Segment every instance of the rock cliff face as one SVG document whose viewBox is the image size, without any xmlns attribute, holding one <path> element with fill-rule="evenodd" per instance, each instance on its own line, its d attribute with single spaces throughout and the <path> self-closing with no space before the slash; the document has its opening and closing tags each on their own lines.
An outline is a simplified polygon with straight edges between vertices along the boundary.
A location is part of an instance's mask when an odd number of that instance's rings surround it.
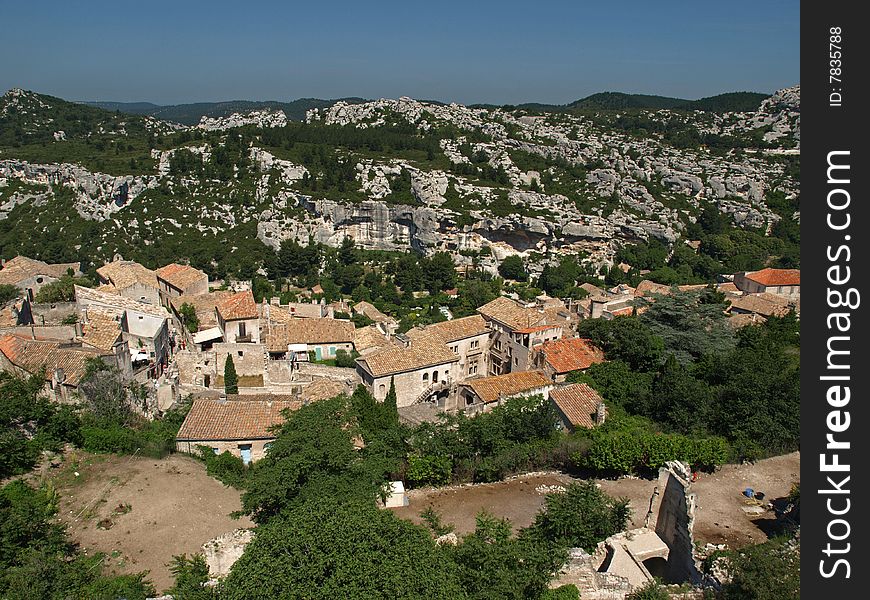
<svg viewBox="0 0 870 600">
<path fill-rule="evenodd" d="M 25 203 L 43 206 L 58 188 L 73 192 L 75 211 L 86 220 L 113 223 L 152 244 L 155 231 L 191 228 L 216 234 L 255 221 L 258 239 L 276 249 L 287 239 L 338 245 L 346 235 L 367 249 L 449 251 L 461 262 L 461 251 L 490 247 L 497 257 L 534 252 L 554 260 L 564 253 L 584 252 L 594 264 L 607 265 L 621 243 L 653 237 L 669 243 L 678 239 L 707 205 L 731 215 L 740 227 L 771 227 L 780 217 L 767 207 L 765 199 L 773 190 L 791 198 L 799 193 L 798 183 L 787 173 L 785 164 L 768 154 L 796 152 L 799 143 L 800 91 L 798 87 L 777 91 L 753 113 L 722 113 L 643 111 L 642 118 L 658 125 L 678 122 L 699 132 L 764 140 L 759 148 L 714 152 L 704 148 L 681 148 L 665 142 L 660 134 L 634 135 L 619 127 L 619 114 L 532 113 L 421 102 L 406 97 L 355 104 L 339 102 L 329 108 L 310 110 L 305 118 L 311 127 L 330 125 L 365 130 L 387 127 L 407 132 L 410 140 L 438 136 L 425 161 L 403 152 L 360 152 L 337 146 L 333 156 L 353 168 L 347 194 L 319 194 L 300 182 L 328 177 L 322 164 L 298 149 L 282 156 L 280 148 L 259 147 L 265 137 L 254 133 L 248 145 L 246 165 L 235 165 L 235 178 L 228 181 L 176 178 L 169 172 L 173 155 L 182 146 L 209 164 L 227 137 L 220 132 L 246 125 L 261 129 L 286 126 L 288 120 L 282 111 L 258 111 L 217 119 L 204 118 L 195 128 L 161 128 L 169 146 L 179 130 L 187 132 L 174 148 L 150 151 L 155 167 L 154 175 L 108 175 L 73 164 L 30 164 L 5 151 L 0 162 L 0 220 Z M 32 115 L 59 147 L 70 143 L 49 117 L 51 107 L 37 95 L 13 90 L 0 101 L 0 114 Z M 112 136 L 125 136 L 124 121 L 113 122 Z M 2 191 L 16 181 L 32 188 Z M 394 192 L 402 177 L 404 192 Z M 239 168 L 254 176 L 240 178 Z"/>
<path fill-rule="evenodd" d="M 79 215 L 88 220 L 104 220 L 125 207 L 145 190 L 157 186 L 157 177 L 127 176 L 114 176 L 101 173 L 93 173 L 75 164 L 33 165 L 23 161 L 11 160 L 1 160 L 0 165 L 0 177 L 9 180 L 17 180 L 27 184 L 44 186 L 49 190 L 53 187 L 58 186 L 70 189 L 75 195 L 75 208 Z M 35 195 L 34 199 L 40 198 L 44 200 L 51 192 L 47 190 L 44 195 Z M 0 219 L 4 218 L 4 214 L 0 211 Z"/>
</svg>

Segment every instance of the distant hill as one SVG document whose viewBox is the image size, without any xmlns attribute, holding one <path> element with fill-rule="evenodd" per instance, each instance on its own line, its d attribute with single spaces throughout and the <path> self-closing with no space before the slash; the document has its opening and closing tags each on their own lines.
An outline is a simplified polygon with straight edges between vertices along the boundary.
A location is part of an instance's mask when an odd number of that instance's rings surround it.
<svg viewBox="0 0 870 600">
<path fill-rule="evenodd" d="M 732 92 L 695 100 L 640 94 L 630 94 L 619 92 L 600 92 L 564 105 L 559 105 L 540 103 L 526 103 L 515 105 L 475 104 L 470 106 L 474 108 L 497 109 L 495 108 L 519 109 L 537 112 L 555 112 L 597 110 L 622 110 L 635 109 L 658 110 L 664 109 L 681 110 L 696 110 L 714 112 L 751 112 L 757 110 L 768 94 L 749 92 Z"/>
<path fill-rule="evenodd" d="M 721 94 L 697 100 L 690 100 L 660 96 L 614 92 L 604 92 L 591 95 L 567 105 L 568 109 L 579 110 L 593 109 L 604 110 L 647 109 L 655 110 L 666 109 L 697 110 L 715 112 L 748 112 L 757 110 L 763 100 L 770 95 L 751 92 L 734 92 Z"/>
<path fill-rule="evenodd" d="M 215 118 L 228 116 L 236 112 L 245 112 L 264 109 L 283 110 L 289 120 L 304 121 L 306 111 L 315 108 L 327 108 L 339 101 L 354 103 L 365 102 L 365 99 L 353 97 L 329 100 L 310 98 L 303 98 L 290 102 L 268 101 L 249 101 L 243 100 L 195 103 L 172 105 L 160 105 L 144 102 L 125 103 L 121 102 L 82 102 L 84 104 L 108 110 L 140 115 L 148 115 L 153 117 L 186 125 L 196 125 L 203 116 Z"/>
</svg>

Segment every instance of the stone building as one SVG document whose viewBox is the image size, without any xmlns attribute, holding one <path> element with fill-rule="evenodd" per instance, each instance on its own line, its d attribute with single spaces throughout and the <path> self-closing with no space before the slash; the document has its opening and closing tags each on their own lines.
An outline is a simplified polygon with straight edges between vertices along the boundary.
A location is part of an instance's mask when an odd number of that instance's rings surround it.
<svg viewBox="0 0 870 600">
<path fill-rule="evenodd" d="M 289 355 L 303 354 L 302 359 L 307 361 L 310 355 L 315 360 L 326 360 L 335 358 L 339 349 L 350 355 L 354 350 L 354 325 L 351 321 L 326 318 L 295 318 L 282 323 L 267 323 L 266 343 L 270 356 L 277 358 L 285 358 Z"/>
<path fill-rule="evenodd" d="M 540 369 L 549 375 L 554 382 L 564 382 L 568 374 L 574 371 L 584 371 L 594 364 L 604 362 L 604 354 L 588 340 L 580 338 L 566 338 L 545 342 L 533 348 L 533 364 L 535 368 Z"/>
<path fill-rule="evenodd" d="M 514 397 L 541 395 L 546 400 L 553 387 L 552 381 L 542 371 L 521 371 L 499 375 L 467 380 L 459 386 L 459 409 L 469 413 L 487 412 Z"/>
<path fill-rule="evenodd" d="M 743 292 L 753 294 L 765 292 L 791 298 L 800 298 L 800 269 L 782 269 L 766 268 L 758 271 L 736 273 L 734 277 L 734 285 Z"/>
<path fill-rule="evenodd" d="M 484 319 L 479 315 L 473 315 L 468 317 L 441 322 L 408 331 L 407 336 L 412 339 L 425 339 L 436 340 L 448 346 L 452 352 L 459 357 L 457 376 L 461 379 L 477 376 L 482 376 L 488 374 L 488 351 L 490 331 Z"/>
<path fill-rule="evenodd" d="M 4 262 L 0 271 L 0 284 L 12 285 L 22 290 L 30 301 L 33 302 L 37 293 L 46 285 L 54 282 L 66 275 L 81 276 L 80 263 L 70 263 L 52 264 L 22 256 L 17 256 L 14 258 Z"/>
<path fill-rule="evenodd" d="M 528 370 L 533 365 L 532 352 L 534 346 L 546 342 L 559 339 L 563 336 L 563 325 L 542 307 L 526 306 L 505 297 L 500 297 L 478 308 L 478 312 L 486 321 L 491 331 L 489 353 L 489 375 L 500 375 L 512 372 Z"/>
<path fill-rule="evenodd" d="M 108 291 L 144 304 L 160 305 L 160 295 L 159 286 L 155 272 L 134 261 L 126 261 L 118 259 L 97 269 L 102 291 Z"/>
<path fill-rule="evenodd" d="M 224 342 L 229 343 L 260 343 L 260 322 L 258 308 L 250 289 L 232 294 L 218 302 L 215 309 L 218 323 Z"/>
<path fill-rule="evenodd" d="M 184 295 L 194 296 L 208 293 L 209 289 L 208 275 L 202 271 L 188 265 L 184 265 L 172 263 L 155 270 L 161 303 L 170 309 L 172 299 Z"/>
<path fill-rule="evenodd" d="M 459 378 L 459 356 L 443 343 L 435 339 L 422 339 L 412 340 L 405 337 L 400 345 L 383 347 L 357 359 L 357 372 L 363 383 L 378 401 L 383 401 L 388 394 L 391 380 L 395 382 L 397 398 L 397 406 L 402 407 L 424 402 L 433 401 L 443 406 Z"/>
<path fill-rule="evenodd" d="M 88 360 L 98 359 L 110 365 L 116 363 L 114 354 L 91 348 L 85 347 L 80 343 L 29 339 L 23 335 L 7 334 L 0 337 L 0 370 L 7 371 L 20 376 L 28 376 L 43 372 L 45 381 L 45 394 L 53 401 L 64 403 L 75 402 L 79 384 L 86 372 Z"/>
<path fill-rule="evenodd" d="M 606 408 L 600 395 L 592 388 L 585 383 L 558 387 L 549 391 L 549 399 L 556 409 L 560 422 L 561 428 L 571 432 L 581 428 L 590 429 L 602 425 L 606 418 Z"/>
<path fill-rule="evenodd" d="M 159 303 L 155 304 L 143 303 L 118 294 L 79 286 L 75 286 L 76 303 L 80 314 L 94 309 L 124 314 L 122 333 L 129 345 L 134 368 L 147 364 L 152 371 L 151 375 L 155 377 L 160 375 L 168 364 L 172 351 L 169 330 L 169 314 Z"/>
<path fill-rule="evenodd" d="M 269 429 L 284 422 L 284 411 L 294 411 L 303 405 L 294 396 L 265 395 L 245 396 L 231 395 L 224 398 L 199 398 L 195 400 L 176 437 L 176 448 L 179 452 L 198 453 L 198 445 L 206 446 L 217 454 L 228 452 L 242 459 L 245 464 L 262 459 L 277 436 Z"/>
</svg>

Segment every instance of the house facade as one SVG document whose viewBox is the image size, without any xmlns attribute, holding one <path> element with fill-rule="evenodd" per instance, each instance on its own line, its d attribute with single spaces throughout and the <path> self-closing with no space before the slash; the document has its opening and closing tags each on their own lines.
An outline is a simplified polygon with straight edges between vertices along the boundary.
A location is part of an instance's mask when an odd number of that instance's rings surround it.
<svg viewBox="0 0 870 600">
<path fill-rule="evenodd" d="M 546 400 L 550 391 L 554 386 L 551 380 L 542 371 L 528 371 L 512 372 L 507 374 L 467 380 L 459 386 L 458 396 L 459 400 L 458 409 L 471 414 L 489 411 L 510 399 L 523 396 L 541 395 Z"/>
<path fill-rule="evenodd" d="M 482 376 L 488 374 L 488 355 L 490 331 L 485 320 L 479 315 L 473 315 L 468 317 L 446 321 L 410 330 L 407 334 L 410 339 L 430 339 L 439 341 L 447 346 L 459 359 L 457 367 L 457 377 L 461 380 L 469 377 Z"/>
<path fill-rule="evenodd" d="M 778 269 L 768 268 L 757 271 L 736 273 L 734 277 L 734 283 L 738 289 L 748 294 L 769 293 L 790 298 L 800 298 L 800 269 Z"/>
<path fill-rule="evenodd" d="M 224 398 L 199 398 L 195 400 L 176 437 L 176 451 L 197 454 L 199 446 L 205 446 L 218 455 L 226 451 L 240 458 L 246 464 L 259 460 L 266 456 L 269 447 L 276 437 L 270 428 L 284 422 L 286 411 L 296 411 L 303 403 L 290 396 L 267 395 L 263 396 L 245 396 L 231 395 Z"/>
<path fill-rule="evenodd" d="M 533 364 L 532 352 L 535 345 L 559 339 L 563 336 L 563 327 L 561 323 L 555 323 L 543 308 L 522 305 L 511 299 L 500 297 L 479 308 L 478 312 L 485 320 L 491 332 L 489 351 L 489 375 L 499 375 L 517 371 L 525 371 L 531 368 Z"/>
<path fill-rule="evenodd" d="M 225 343 L 260 343 L 260 323 L 258 307 L 250 290 L 245 290 L 228 296 L 217 303 L 215 308 L 218 325 Z"/>
<path fill-rule="evenodd" d="M 392 380 L 396 384 L 397 406 L 402 407 L 425 402 L 434 402 L 443 406 L 459 378 L 459 357 L 444 344 L 430 340 L 408 340 L 398 345 L 381 348 L 357 359 L 357 372 L 363 383 L 378 401 L 384 401 L 389 391 Z"/>
<path fill-rule="evenodd" d="M 118 259 L 97 269 L 100 282 L 107 290 L 124 297 L 144 304 L 157 305 L 161 304 L 159 286 L 155 272 L 134 261 L 126 261 Z"/>
<path fill-rule="evenodd" d="M 170 308 L 172 299 L 186 294 L 193 296 L 209 293 L 209 283 L 207 274 L 188 265 L 182 265 L 175 262 L 155 270 L 158 285 L 158 289 L 161 302 L 165 307 Z"/>
<path fill-rule="evenodd" d="M 44 286 L 54 282 L 66 275 L 81 276 L 80 263 L 68 263 L 52 264 L 22 256 L 17 256 L 14 258 L 4 262 L 0 271 L 0 284 L 12 285 L 21 289 L 30 302 L 34 301 L 36 295 Z"/>
</svg>

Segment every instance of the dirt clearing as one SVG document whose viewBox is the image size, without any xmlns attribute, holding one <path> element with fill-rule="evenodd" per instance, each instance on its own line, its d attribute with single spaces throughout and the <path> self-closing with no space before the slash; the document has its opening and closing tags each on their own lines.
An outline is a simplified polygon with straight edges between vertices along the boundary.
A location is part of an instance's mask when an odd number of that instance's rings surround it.
<svg viewBox="0 0 870 600">
<path fill-rule="evenodd" d="M 74 450 L 66 455 L 61 467 L 44 472 L 60 495 L 59 516 L 68 527 L 70 537 L 81 545 L 83 551 L 91 553 L 98 551 L 106 554 L 105 567 L 120 574 L 150 570 L 149 578 L 160 592 L 173 584 L 168 565 L 174 555 L 197 553 L 204 542 L 226 532 L 254 525 L 247 518 L 231 519 L 228 514 L 240 509 L 240 493 L 208 476 L 202 463 L 190 457 L 176 454 L 161 460 L 113 455 L 96 455 Z"/>
<path fill-rule="evenodd" d="M 763 492 L 768 500 L 785 497 L 800 477 L 800 455 L 796 452 L 763 460 L 751 465 L 726 465 L 712 475 L 702 474 L 692 488 L 697 497 L 694 531 L 695 541 L 702 543 L 726 544 L 734 548 L 764 541 L 767 537 L 762 528 L 775 518 L 771 510 L 761 514 L 750 514 L 742 510 L 748 505 L 741 493 L 747 487 Z M 486 510 L 496 516 L 509 518 L 516 528 L 530 526 L 541 507 L 549 486 L 564 485 L 573 479 L 564 474 L 535 474 L 497 483 L 439 489 L 409 491 L 410 506 L 392 510 L 399 516 L 421 524 L 419 514 L 430 504 L 441 515 L 443 522 L 453 524 L 460 535 L 474 530 L 476 513 Z M 612 496 L 628 498 L 632 512 L 632 526 L 642 526 L 657 481 L 645 479 L 622 478 L 617 480 L 596 480 L 604 491 Z"/>
</svg>

